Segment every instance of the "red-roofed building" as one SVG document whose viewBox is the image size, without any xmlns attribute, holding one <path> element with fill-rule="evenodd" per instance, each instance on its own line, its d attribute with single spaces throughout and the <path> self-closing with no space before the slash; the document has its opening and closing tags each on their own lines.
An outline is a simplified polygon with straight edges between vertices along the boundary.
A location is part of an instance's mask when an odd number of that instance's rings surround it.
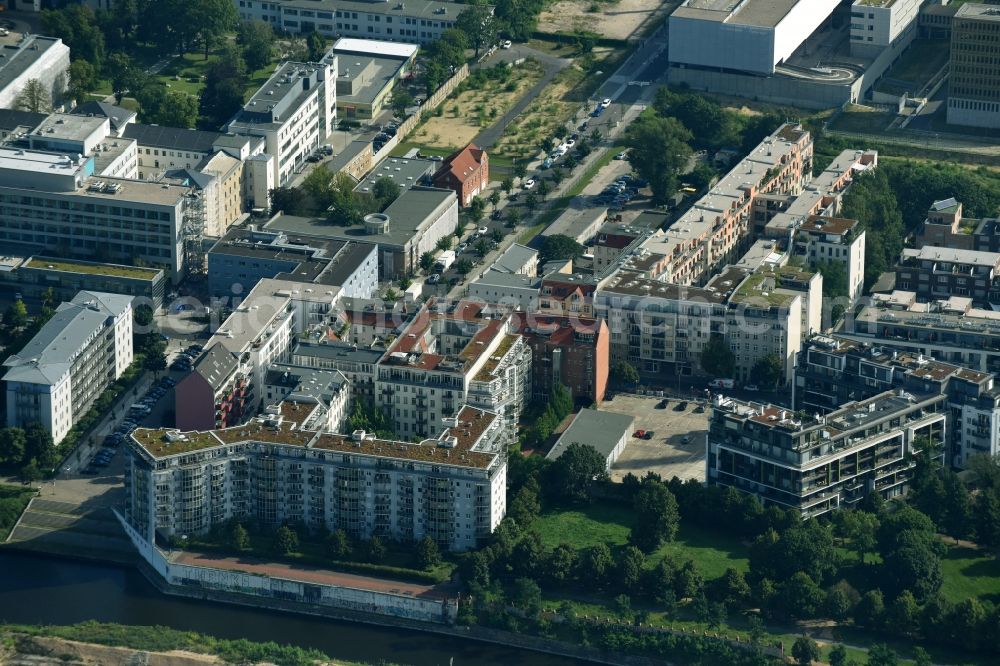
<svg viewBox="0 0 1000 666">
<path fill-rule="evenodd" d="M 548 398 L 556 382 L 565 385 L 575 400 L 599 402 L 604 399 L 609 376 L 610 336 L 608 327 L 603 319 L 582 319 L 536 314 L 514 313 L 514 320 L 519 332 L 523 335 L 532 351 L 532 391 L 535 398 Z"/>
<path fill-rule="evenodd" d="M 464 148 L 448 157 L 434 176 L 433 181 L 435 187 L 455 190 L 461 207 L 469 205 L 473 197 L 486 189 L 489 181 L 489 165 L 487 152 L 470 143 Z"/>
</svg>

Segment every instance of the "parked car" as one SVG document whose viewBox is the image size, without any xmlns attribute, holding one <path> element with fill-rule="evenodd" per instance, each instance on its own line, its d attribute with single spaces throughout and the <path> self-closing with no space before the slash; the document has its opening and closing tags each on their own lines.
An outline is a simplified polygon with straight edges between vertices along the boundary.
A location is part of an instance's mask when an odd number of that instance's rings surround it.
<svg viewBox="0 0 1000 666">
<path fill-rule="evenodd" d="M 705 406 L 700 404 L 695 407 L 694 411 L 693 409 L 694 413 L 705 413 Z"/>
<path fill-rule="evenodd" d="M 674 410 L 677 411 L 684 411 L 687 409 L 688 405 L 687 401 L 681 401 L 675 406 Z"/>
<path fill-rule="evenodd" d="M 638 429 L 640 430 L 636 430 L 633 434 L 633 437 L 641 439 L 644 439 L 646 435 L 646 431 L 642 429 Z"/>
<path fill-rule="evenodd" d="M 542 162 L 541 167 L 543 169 L 550 169 L 553 163 L 553 159 L 552 157 L 548 157 Z"/>
<path fill-rule="evenodd" d="M 441 275 L 436 273 L 428 276 L 427 281 L 428 284 L 435 284 L 440 283 Z"/>
<path fill-rule="evenodd" d="M 575 144 L 576 142 L 575 138 L 570 137 L 566 140 L 563 145 L 568 149 L 568 148 L 572 148 Z"/>
<path fill-rule="evenodd" d="M 660 401 L 656 404 L 656 409 L 664 409 L 669 405 L 669 401 L 668 399 L 664 399 Z"/>
<path fill-rule="evenodd" d="M 480 226 L 477 230 L 477 235 L 482 236 L 486 235 L 490 232 L 489 231 L 488 227 L 484 226 Z"/>
<path fill-rule="evenodd" d="M 756 392 L 760 390 L 758 386 L 754 384 L 749 384 L 744 386 L 744 390 L 751 392 Z"/>
<path fill-rule="evenodd" d="M 523 189 L 528 190 L 532 189 L 535 185 L 536 183 L 534 179 L 530 178 L 523 183 Z"/>
<path fill-rule="evenodd" d="M 606 98 L 602 100 L 601 105 L 602 108 L 607 108 L 611 105 L 612 101 L 610 98 Z"/>
<path fill-rule="evenodd" d="M 511 40 L 504 40 L 501 44 L 501 48 L 504 49 L 509 49 L 513 46 Z"/>
<path fill-rule="evenodd" d="M 691 441 L 691 437 L 686 435 L 682 437 L 681 442 L 683 444 L 689 444 Z"/>
</svg>

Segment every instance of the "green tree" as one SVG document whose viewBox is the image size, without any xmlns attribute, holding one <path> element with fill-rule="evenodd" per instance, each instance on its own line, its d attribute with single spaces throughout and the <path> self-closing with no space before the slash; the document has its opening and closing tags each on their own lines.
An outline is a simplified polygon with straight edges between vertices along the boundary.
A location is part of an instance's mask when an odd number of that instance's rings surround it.
<svg viewBox="0 0 1000 666">
<path fill-rule="evenodd" d="M 796 661 L 800 666 L 810 666 L 813 661 L 818 661 L 820 657 L 820 650 L 818 645 L 814 640 L 804 635 L 797 638 L 792 647 L 792 655 Z"/>
<path fill-rule="evenodd" d="M 686 165 L 692 151 L 688 143 L 692 138 L 692 134 L 673 118 L 665 118 L 654 115 L 643 115 L 629 126 L 625 134 L 625 143 L 628 148 L 628 160 L 637 173 L 649 182 L 655 203 L 665 203 L 677 188 L 677 176 Z"/>
<path fill-rule="evenodd" d="M 607 479 L 606 461 L 593 447 L 573 442 L 563 452 L 546 470 L 546 488 L 555 497 L 561 500 L 576 503 L 589 501 L 592 488 L 595 482 Z"/>
<path fill-rule="evenodd" d="M 878 629 L 884 620 L 885 614 L 884 598 L 881 590 L 875 589 L 865 593 L 855 608 L 854 618 L 856 623 L 862 626 L 872 629 Z"/>
<path fill-rule="evenodd" d="M 419 264 L 422 270 L 426 272 L 430 271 L 434 265 L 435 261 L 433 254 L 430 252 L 423 252 L 420 257 Z"/>
<path fill-rule="evenodd" d="M 918 646 L 913 646 L 913 652 L 914 666 L 932 666 L 933 664 L 931 657 L 925 649 Z"/>
<path fill-rule="evenodd" d="M 541 591 L 538 585 L 534 580 L 525 577 L 521 577 L 514 580 L 513 587 L 510 599 L 513 604 L 524 612 L 529 618 L 533 618 L 537 617 L 541 610 Z"/>
<path fill-rule="evenodd" d="M 828 660 L 831 666 L 848 666 L 848 655 L 846 647 L 841 644 L 837 644 L 830 648 L 830 651 L 828 655 Z"/>
<path fill-rule="evenodd" d="M 97 83 L 98 75 L 96 68 L 90 63 L 83 60 L 78 59 L 71 62 L 68 72 L 69 78 L 69 94 L 72 99 L 79 102 L 86 99 L 86 94 L 94 89 Z"/>
<path fill-rule="evenodd" d="M 27 309 L 23 301 L 19 299 L 13 302 L 8 307 L 4 314 L 4 324 L 10 328 L 20 328 L 25 326 L 28 321 L 28 316 Z"/>
<path fill-rule="evenodd" d="M 342 560 L 348 558 L 352 553 L 352 549 L 350 541 L 346 533 L 343 529 L 336 529 L 327 536 L 326 541 L 326 548 L 329 555 L 332 559 Z"/>
<path fill-rule="evenodd" d="M 701 359 L 701 364 L 706 373 L 718 378 L 732 378 L 735 372 L 736 357 L 729 347 L 722 335 L 717 333 L 712 333 L 702 350 Z"/>
<path fill-rule="evenodd" d="M 841 581 L 827 590 L 824 605 L 825 612 L 832 618 L 839 621 L 843 621 L 850 617 L 854 607 L 860 599 L 860 596 L 854 588 L 845 581 Z"/>
<path fill-rule="evenodd" d="M 619 361 L 612 366 L 610 374 L 614 381 L 623 384 L 636 384 L 640 379 L 639 373 L 633 365 L 626 361 Z"/>
<path fill-rule="evenodd" d="M 20 478 L 26 483 L 31 483 L 41 479 L 43 474 L 36 460 L 32 458 L 23 465 L 20 471 Z"/>
<path fill-rule="evenodd" d="M 253 72 L 262 69 L 269 64 L 273 56 L 275 39 L 274 31 L 269 23 L 259 20 L 247 20 L 239 23 L 236 42 L 239 46 L 247 71 Z"/>
<path fill-rule="evenodd" d="M 217 43 L 223 40 L 236 26 L 239 19 L 234 3 L 227 0 L 198 0 L 198 2 L 184 3 L 182 14 L 176 18 L 186 21 L 188 26 L 194 29 L 203 47 L 205 60 L 208 60 L 210 49 Z"/>
<path fill-rule="evenodd" d="M 580 580 L 585 580 L 600 587 L 607 579 L 608 575 L 615 563 L 609 547 L 603 543 L 599 543 L 585 550 L 579 562 Z"/>
<path fill-rule="evenodd" d="M 751 382 L 760 386 L 768 388 L 777 388 L 784 383 L 784 364 L 780 356 L 772 353 L 765 356 L 759 360 L 752 366 L 749 376 Z"/>
<path fill-rule="evenodd" d="M 207 126 L 215 128 L 222 125 L 237 111 L 242 107 L 244 98 L 244 86 L 246 75 L 246 66 L 240 53 L 233 47 L 224 48 L 218 59 L 210 63 L 206 68 L 205 85 L 201 93 L 199 112 Z"/>
<path fill-rule="evenodd" d="M 868 651 L 868 657 L 866 662 L 866 666 L 898 666 L 898 658 L 894 650 L 883 643 L 872 645 Z"/>
<path fill-rule="evenodd" d="M 895 632 L 905 635 L 913 634 L 917 629 L 919 617 L 920 609 L 912 593 L 908 590 L 905 590 L 898 595 L 891 605 L 888 611 L 889 622 Z"/>
<path fill-rule="evenodd" d="M 469 4 L 465 10 L 458 14 L 455 23 L 455 28 L 466 35 L 475 52 L 475 56 L 478 60 L 481 49 L 487 48 L 495 43 L 497 34 L 497 24 L 490 7 L 482 4 Z"/>
<path fill-rule="evenodd" d="M 629 541 L 647 553 L 656 550 L 665 542 L 673 541 L 679 528 L 680 516 L 677 502 L 674 496 L 663 483 L 647 477 L 633 500 L 633 512 L 635 523 L 631 531 Z"/>
<path fill-rule="evenodd" d="M 779 597 L 781 601 L 781 610 L 790 617 L 797 619 L 807 619 L 816 616 L 826 597 L 822 590 L 806 572 L 798 571 L 790 579 L 779 586 Z"/>
<path fill-rule="evenodd" d="M 250 546 L 250 539 L 247 531 L 240 522 L 235 522 L 232 528 L 230 537 L 232 547 L 238 550 L 247 550 Z"/>
<path fill-rule="evenodd" d="M 944 469 L 942 481 L 944 488 L 944 514 L 941 526 L 944 532 L 957 539 L 966 539 L 972 532 L 974 517 L 971 497 L 966 486 L 954 471 Z"/>
<path fill-rule="evenodd" d="M 492 190 L 489 196 L 488 200 L 492 207 L 493 212 L 497 210 L 497 207 L 501 200 L 501 196 L 499 190 Z"/>
<path fill-rule="evenodd" d="M 581 256 L 584 252 L 584 247 L 572 238 L 563 234 L 553 234 L 544 238 L 542 244 L 540 252 L 540 262 L 545 263 L 554 260 L 571 259 L 575 259 Z"/>
<path fill-rule="evenodd" d="M 308 51 L 309 62 L 319 62 L 325 54 L 327 46 L 326 41 L 321 34 L 314 30 L 307 35 L 306 40 Z"/>
<path fill-rule="evenodd" d="M 164 84 L 156 82 L 148 84 L 139 90 L 134 95 L 139 104 L 141 118 L 144 123 L 170 127 L 193 128 L 197 122 L 198 114 L 198 99 L 184 92 L 169 92 Z"/>
<path fill-rule="evenodd" d="M 401 118 L 406 118 L 406 110 L 415 104 L 414 99 L 411 93 L 404 88 L 399 88 L 393 91 L 392 98 L 392 102 L 391 106 L 396 117 Z"/>
<path fill-rule="evenodd" d="M 471 262 L 467 259 L 463 259 L 458 260 L 455 264 L 455 270 L 461 275 L 466 275 L 472 270 L 473 266 Z"/>
<path fill-rule="evenodd" d="M 26 437 L 23 429 L 15 427 L 0 428 L 0 465 L 14 467 L 21 465 L 25 461 L 26 441 Z"/>
<path fill-rule="evenodd" d="M 518 225 L 521 220 L 521 216 L 520 212 L 517 208 L 509 207 L 505 210 L 507 211 L 506 227 L 514 228 Z"/>
<path fill-rule="evenodd" d="M 676 593 L 679 598 L 695 598 L 702 594 L 704 587 L 704 579 L 696 564 L 692 561 L 688 559 L 678 572 L 675 583 Z"/>
<path fill-rule="evenodd" d="M 275 549 L 278 553 L 286 555 L 295 552 L 299 545 L 299 541 L 298 536 L 295 531 L 286 525 L 282 525 L 276 532 L 275 537 Z"/>
<path fill-rule="evenodd" d="M 522 527 L 527 527 L 541 514 L 540 488 L 536 479 L 533 475 L 514 495 L 509 508 L 508 514 Z"/>
<path fill-rule="evenodd" d="M 900 535 L 894 548 L 884 556 L 884 563 L 879 569 L 881 585 L 891 594 L 901 594 L 905 591 L 911 591 L 918 600 L 923 601 L 933 595 L 939 590 L 943 580 L 940 564 L 941 545 L 935 535 L 926 535 L 907 530 Z"/>
<path fill-rule="evenodd" d="M 49 91 L 43 83 L 37 79 L 29 79 L 21 90 L 16 96 L 14 100 L 14 108 L 21 111 L 36 113 L 50 113 L 52 110 L 52 100 Z"/>
<path fill-rule="evenodd" d="M 547 195 L 551 192 L 552 188 L 550 181 L 546 179 L 541 179 L 538 185 L 538 192 L 544 200 Z"/>
<path fill-rule="evenodd" d="M 467 210 L 469 217 L 473 222 L 477 223 L 481 220 L 485 213 L 485 203 L 479 196 L 474 196 L 470 201 Z"/>
<path fill-rule="evenodd" d="M 501 181 L 500 187 L 503 192 L 509 197 L 514 187 L 514 182 L 512 178 L 506 175 Z"/>
<path fill-rule="evenodd" d="M 421 569 L 430 569 L 441 563 L 441 554 L 437 544 L 430 536 L 426 535 L 416 543 L 415 554 L 418 565 Z"/>
<path fill-rule="evenodd" d="M 538 203 L 538 199 L 537 195 L 533 192 L 529 192 L 525 197 L 524 204 L 529 213 L 533 213 L 537 207 Z"/>
<path fill-rule="evenodd" d="M 568 544 L 562 543 L 552 550 L 547 560 L 545 568 L 548 577 L 554 582 L 558 584 L 565 583 L 571 579 L 577 567 L 577 552 L 573 547 Z"/>
<path fill-rule="evenodd" d="M 445 236 L 446 237 L 439 238 L 436 244 L 437 249 L 443 251 L 449 250 L 452 245 L 452 241 L 451 237 Z"/>
<path fill-rule="evenodd" d="M 489 252 L 490 248 L 489 244 L 485 238 L 480 238 L 476 243 L 474 247 L 477 254 L 481 256 L 485 256 Z"/>
<path fill-rule="evenodd" d="M 504 238 L 504 234 L 502 230 L 496 228 L 491 231 L 491 238 L 494 242 L 498 243 L 502 242 Z"/>
<path fill-rule="evenodd" d="M 367 545 L 367 554 L 370 561 L 374 563 L 380 563 L 384 561 L 388 553 L 388 548 L 380 537 L 376 536 L 372 536 Z"/>
<path fill-rule="evenodd" d="M 629 592 L 638 594 L 642 592 L 641 585 L 645 560 L 645 556 L 642 551 L 634 546 L 629 545 L 623 549 L 618 559 L 618 573 L 619 581 L 623 589 Z"/>
<path fill-rule="evenodd" d="M 876 551 L 878 546 L 876 536 L 879 526 L 878 517 L 872 513 L 856 510 L 837 511 L 836 519 L 837 529 L 841 536 L 850 541 L 862 564 L 866 562 L 866 555 Z"/>
<path fill-rule="evenodd" d="M 496 4 L 495 15 L 504 32 L 513 40 L 526 41 L 531 38 L 537 27 L 538 16 L 544 5 L 540 0 L 499 0 Z"/>
</svg>

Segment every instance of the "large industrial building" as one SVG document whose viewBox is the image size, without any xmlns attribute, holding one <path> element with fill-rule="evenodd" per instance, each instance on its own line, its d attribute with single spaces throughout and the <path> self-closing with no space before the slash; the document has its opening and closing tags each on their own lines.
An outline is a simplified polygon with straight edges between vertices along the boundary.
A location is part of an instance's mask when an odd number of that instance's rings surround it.
<svg viewBox="0 0 1000 666">
<path fill-rule="evenodd" d="M 776 66 L 790 56 L 833 12 L 841 0 L 687 0 L 669 17 L 669 58 L 672 65 L 688 68 L 705 68 L 773 75 Z"/>
<path fill-rule="evenodd" d="M 952 124 L 992 128 L 1000 128 L 1000 7 L 969 3 L 961 5 L 952 20 L 951 43 L 951 60 L 948 96 L 947 123 Z"/>
</svg>

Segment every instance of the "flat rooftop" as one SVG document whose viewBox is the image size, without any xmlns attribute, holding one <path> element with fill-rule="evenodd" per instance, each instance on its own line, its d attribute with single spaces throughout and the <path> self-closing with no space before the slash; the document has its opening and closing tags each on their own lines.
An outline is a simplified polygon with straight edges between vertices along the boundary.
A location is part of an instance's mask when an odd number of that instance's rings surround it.
<svg viewBox="0 0 1000 666">
<path fill-rule="evenodd" d="M 44 57 L 49 50 L 60 45 L 66 48 L 59 38 L 36 35 L 24 35 L 21 41 L 17 44 L 11 44 L 0 46 L 0 89 L 4 89 L 16 80 L 37 62 Z"/>
<path fill-rule="evenodd" d="M 740 0 L 687 0 L 672 16 L 705 21 L 722 22 L 729 24 L 763 27 L 775 27 L 798 3 L 808 0 L 745 0 L 741 4 Z"/>
<path fill-rule="evenodd" d="M 371 55 L 390 58 L 399 58 L 408 59 L 416 54 L 420 46 L 416 44 L 344 37 L 336 41 L 330 51 L 338 55 L 352 55 L 356 54 Z"/>
<path fill-rule="evenodd" d="M 163 273 L 162 269 L 157 269 L 114 264 L 80 261 L 74 261 L 41 256 L 35 256 L 28 259 L 22 267 L 26 268 L 62 272 L 104 276 L 108 277 L 144 280 L 154 280 Z"/>
<path fill-rule="evenodd" d="M 337 105 L 349 107 L 353 104 L 372 104 L 387 87 L 399 76 L 407 61 L 399 58 L 360 54 L 338 54 L 337 91 Z"/>
<path fill-rule="evenodd" d="M 220 430 L 183 432 L 169 429 L 136 429 L 131 435 L 132 439 L 150 455 L 158 459 L 237 443 L 256 442 L 334 451 L 355 455 L 361 455 L 479 469 L 487 469 L 495 460 L 500 452 L 484 452 L 477 448 L 481 438 L 498 418 L 495 414 L 466 406 L 459 411 L 456 425 L 443 430 L 442 437 L 454 437 L 453 446 L 446 446 L 444 440 L 430 439 L 417 443 L 378 439 L 368 436 L 358 439 L 346 435 L 296 429 L 293 424 L 283 421 L 276 426 L 266 425 L 267 419 L 259 419 L 242 425 Z"/>
<path fill-rule="evenodd" d="M 980 266 L 994 267 L 1000 264 L 1000 253 L 931 246 L 925 246 L 919 249 L 904 248 L 902 255 L 904 259 L 915 259 L 921 261 L 936 261 L 960 264 L 970 264 Z"/>
<path fill-rule="evenodd" d="M 1000 7 L 993 5 L 989 5 L 974 3 L 968 3 L 962 5 L 955 14 L 955 19 L 971 19 L 1000 22 Z"/>
<path fill-rule="evenodd" d="M 402 193 L 383 213 L 390 217 L 389 229 L 387 233 L 369 234 L 363 224 L 345 227 L 330 224 L 325 219 L 291 216 L 280 214 L 271 219 L 265 227 L 270 231 L 283 231 L 293 234 L 348 240 L 401 248 L 418 233 L 425 222 L 437 219 L 437 214 L 442 214 L 447 206 L 457 205 L 457 198 L 453 190 L 416 186 Z"/>
<path fill-rule="evenodd" d="M 410 0 L 406 3 L 398 2 L 374 3 L 361 0 L 294 0 L 280 4 L 280 8 L 290 8 L 302 10 L 334 12 L 340 10 L 388 15 L 415 17 L 437 21 L 446 20 L 454 20 L 466 6 L 457 3 L 434 0 Z M 493 6 L 487 5 L 491 10 Z"/>
<path fill-rule="evenodd" d="M 5 147 L 0 147 L 0 170 L 7 170 L 40 173 L 57 173 L 61 175 L 73 175 L 82 171 L 83 163 L 79 164 L 69 157 L 58 153 Z"/>
<path fill-rule="evenodd" d="M 109 122 L 107 118 L 76 115 L 71 114 L 53 113 L 40 123 L 30 136 L 48 140 L 57 140 L 82 141 L 100 129 Z"/>
<path fill-rule="evenodd" d="M 439 163 L 431 160 L 416 158 L 388 157 L 375 166 L 358 184 L 355 188 L 355 192 L 370 194 L 373 190 L 376 182 L 382 178 L 390 178 L 403 192 L 415 186 L 419 185 L 422 178 L 433 174 Z"/>
<path fill-rule="evenodd" d="M 546 456 L 549 460 L 558 459 L 571 444 L 576 443 L 589 446 L 595 449 L 606 459 L 613 451 L 623 436 L 629 436 L 634 423 L 634 416 L 583 408 L 576 416 Z"/>
<path fill-rule="evenodd" d="M 703 288 L 673 284 L 645 278 L 636 272 L 621 270 L 609 278 L 608 282 L 601 288 L 600 292 L 616 295 L 632 296 L 722 304 L 726 301 L 726 295 Z"/>
</svg>

